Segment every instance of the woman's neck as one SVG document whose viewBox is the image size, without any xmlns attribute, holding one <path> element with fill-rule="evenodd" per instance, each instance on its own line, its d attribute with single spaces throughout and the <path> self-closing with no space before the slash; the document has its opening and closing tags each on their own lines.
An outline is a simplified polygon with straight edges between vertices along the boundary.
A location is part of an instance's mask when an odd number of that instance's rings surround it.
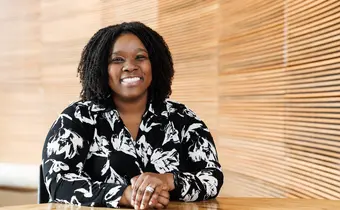
<svg viewBox="0 0 340 210">
<path fill-rule="evenodd" d="M 145 111 L 147 103 L 147 99 L 148 99 L 147 95 L 145 96 L 144 96 L 135 100 L 127 101 L 129 100 L 122 100 L 118 98 L 113 96 L 113 100 L 115 104 L 116 108 L 120 114 L 121 115 L 131 115 L 129 114 L 138 115 L 142 115 Z"/>
</svg>

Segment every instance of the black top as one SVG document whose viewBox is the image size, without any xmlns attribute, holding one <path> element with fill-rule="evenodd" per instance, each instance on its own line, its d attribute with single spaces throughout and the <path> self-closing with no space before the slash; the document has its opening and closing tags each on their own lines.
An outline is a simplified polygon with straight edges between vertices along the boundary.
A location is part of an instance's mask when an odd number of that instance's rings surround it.
<svg viewBox="0 0 340 210">
<path fill-rule="evenodd" d="M 65 109 L 52 126 L 46 138 L 43 150 L 42 161 L 44 181 L 50 196 L 50 202 L 70 203 L 79 205 L 117 207 L 120 199 L 125 189 L 130 183 L 130 179 L 144 172 L 165 173 L 169 172 L 174 174 L 175 188 L 170 194 L 172 200 L 194 201 L 207 199 L 216 197 L 223 183 L 223 175 L 212 136 L 206 126 L 192 111 L 182 104 L 167 100 L 155 109 L 152 103 L 148 103 L 147 109 L 142 118 L 136 140 L 133 140 L 130 134 L 112 103 L 98 104 L 91 101 L 75 102 Z"/>
</svg>

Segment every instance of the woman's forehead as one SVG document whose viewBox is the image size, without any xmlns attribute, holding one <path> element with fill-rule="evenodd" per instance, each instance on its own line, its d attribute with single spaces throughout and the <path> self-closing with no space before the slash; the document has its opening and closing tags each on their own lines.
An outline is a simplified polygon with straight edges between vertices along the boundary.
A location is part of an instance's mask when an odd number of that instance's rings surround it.
<svg viewBox="0 0 340 210">
<path fill-rule="evenodd" d="M 123 34 L 118 37 L 114 43 L 112 52 L 114 53 L 123 52 L 130 52 L 143 51 L 147 52 L 147 51 L 141 40 L 135 35 L 131 33 L 126 33 L 128 34 Z"/>
</svg>

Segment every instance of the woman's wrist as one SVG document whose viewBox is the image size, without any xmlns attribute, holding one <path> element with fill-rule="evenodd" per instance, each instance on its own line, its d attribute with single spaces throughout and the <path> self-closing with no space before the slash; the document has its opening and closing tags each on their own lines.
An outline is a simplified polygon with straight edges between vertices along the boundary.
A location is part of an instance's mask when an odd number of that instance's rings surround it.
<svg viewBox="0 0 340 210">
<path fill-rule="evenodd" d="M 172 173 L 166 173 L 165 176 L 166 174 L 166 178 L 169 189 L 169 191 L 171 191 L 175 189 L 174 176 L 174 174 Z"/>
<path fill-rule="evenodd" d="M 132 207 L 133 207 L 131 203 L 132 189 L 131 185 L 130 185 L 126 187 L 119 202 L 119 206 Z"/>
</svg>

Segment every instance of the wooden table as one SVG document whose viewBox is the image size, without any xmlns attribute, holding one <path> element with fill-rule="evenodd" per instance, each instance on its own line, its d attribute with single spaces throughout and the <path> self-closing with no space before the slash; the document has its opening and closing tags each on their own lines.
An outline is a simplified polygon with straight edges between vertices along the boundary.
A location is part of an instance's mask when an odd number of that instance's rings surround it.
<svg viewBox="0 0 340 210">
<path fill-rule="evenodd" d="M 183 202 L 171 202 L 167 209 L 190 210 L 208 209 L 213 210 L 217 209 L 234 210 L 340 210 L 340 201 L 320 200 L 313 200 L 291 199 L 275 199 L 253 198 L 218 198 L 217 200 L 213 200 L 202 202 L 185 203 Z M 81 207 L 72 205 L 56 204 L 32 204 L 34 205 L 13 206 L 5 207 L 1 207 L 0 210 L 103 210 L 108 208 Z"/>
</svg>

